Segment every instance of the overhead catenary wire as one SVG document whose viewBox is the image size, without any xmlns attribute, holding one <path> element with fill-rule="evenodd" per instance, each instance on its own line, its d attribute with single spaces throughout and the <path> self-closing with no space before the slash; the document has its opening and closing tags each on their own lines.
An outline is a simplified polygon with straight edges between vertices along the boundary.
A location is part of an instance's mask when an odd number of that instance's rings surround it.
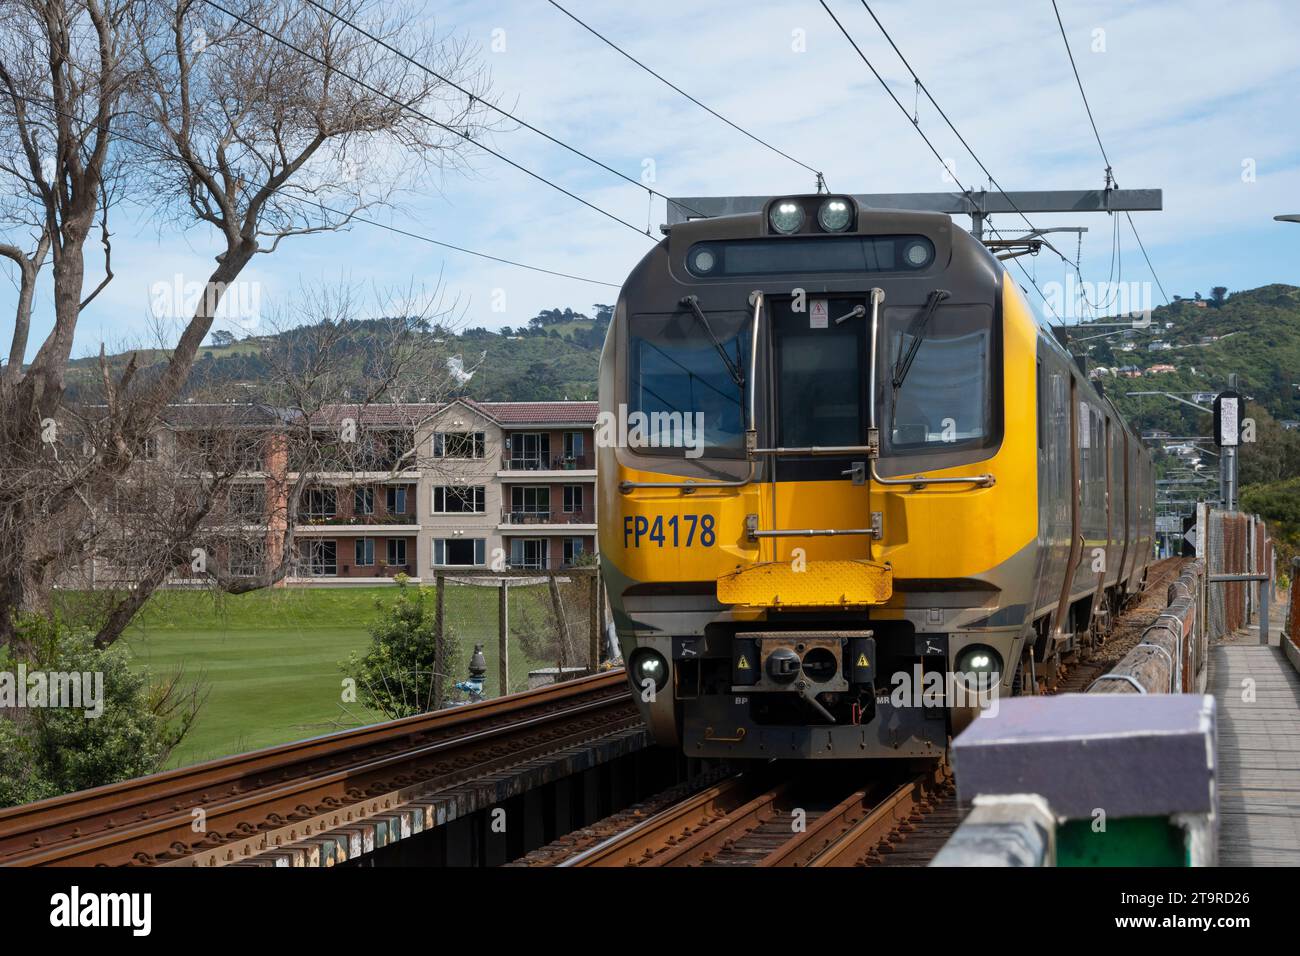
<svg viewBox="0 0 1300 956">
<path fill-rule="evenodd" d="M 911 65 L 889 32 L 866 0 L 859 0 L 868 13 L 879 28 L 884 37 L 907 69 L 919 91 L 924 93 L 939 115 L 953 132 L 971 157 L 988 178 L 992 184 L 1003 197 L 1033 231 L 1035 227 L 1027 216 L 1019 209 L 997 180 L 972 149 L 970 144 L 953 123 L 931 94 Z M 1087 294 L 1083 289 L 1082 254 L 1082 247 L 1073 261 L 1049 242 L 1043 243 L 1065 262 L 1073 265 L 1075 274 L 1079 281 L 1080 291 L 1080 297 L 1086 305 L 1096 311 L 1112 307 L 1118 296 L 1118 291 L 1115 291 L 1109 301 L 1103 304 L 1095 303 L 1088 299 Z M 1119 282 L 1123 282 L 1123 253 L 1122 248 L 1116 249 L 1119 242 L 1119 227 L 1117 221 L 1112 236 L 1112 254 L 1110 254 L 1110 272 L 1106 278 L 1108 285 L 1113 281 L 1115 270 L 1115 261 L 1119 260 Z M 1092 119 L 1092 108 L 1088 107 L 1087 96 L 1084 96 L 1084 105 L 1087 109 L 1089 122 L 1092 122 L 1092 130 L 1097 139 L 1097 144 L 1101 149 L 1102 159 L 1106 159 L 1106 177 L 1108 184 L 1113 183 L 1118 186 L 1113 177 L 1110 161 L 1106 155 L 1105 147 L 1101 147 L 1101 136 L 1097 131 L 1097 125 Z M 1139 247 L 1143 247 L 1143 255 L 1152 271 L 1152 277 L 1156 278 L 1156 285 L 1160 286 L 1161 294 L 1165 295 L 1165 291 L 1148 256 L 1132 217 L 1132 212 L 1125 212 L 1130 229 L 1134 230 L 1134 238 L 1138 240 Z M 1075 78 L 1079 83 L 1079 92 L 1083 95 L 1083 83 L 1079 79 L 1079 70 L 1075 68 Z M 910 120 L 919 127 L 917 117 L 914 113 Z M 1070 52 L 1070 64 L 1074 67 L 1074 55 Z M 1061 21 L 1060 12 L 1057 12 L 1057 21 L 1059 26 Z M 1066 51 L 1069 52 L 1069 43 L 1066 43 Z M 1053 0 L 1053 8 L 1056 7 L 1056 0 Z M 1066 34 L 1062 26 L 1062 36 Z M 1165 301 L 1170 302 L 1166 294 Z M 875 78 L 880 78 L 878 73 Z M 827 4 L 822 4 L 824 8 Z"/>
<path fill-rule="evenodd" d="M 917 90 L 923 93 L 958 140 L 986 176 L 989 182 L 1028 226 L 1030 230 L 1036 232 L 1037 228 L 1019 208 L 998 182 L 932 95 L 892 37 L 866 0 L 860 0 L 863 6 L 912 77 Z M 1043 240 L 1043 244 L 1064 261 L 1070 263 L 1070 259 L 1059 250 L 1049 241 Z M 910 118 L 919 131 L 919 117 L 915 110 Z M 884 85 L 883 80 L 873 67 L 872 71 Z"/>
<path fill-rule="evenodd" d="M 406 102 L 371 85 L 336 66 L 332 66 L 313 54 L 237 14 L 214 0 L 201 0 L 206 4 L 222 12 L 260 34 L 291 49 L 296 53 L 328 69 L 368 91 L 444 130 L 469 142 L 517 170 L 563 194 L 584 206 L 620 224 L 642 236 L 653 239 L 651 233 L 585 199 L 563 186 L 530 169 L 491 147 L 474 139 L 467 131 L 460 130 L 440 121 Z"/>
<path fill-rule="evenodd" d="M 824 0 L 817 0 L 853 48 L 859 57 L 873 74 L 890 98 L 912 125 L 941 165 L 948 169 L 948 173 L 959 188 L 965 193 L 970 192 L 951 169 L 942 156 L 918 123 L 912 122 L 912 117 L 881 75 L 843 24 L 827 4 Z M 1039 287 L 1034 279 L 1025 268 L 1023 264 L 1016 259 L 1012 259 L 1025 277 L 1025 278 L 1033 287 L 1043 302 L 1057 319 L 1061 319 L 1060 315 Z M 913 75 L 917 83 L 933 104 L 935 102 L 918 78 L 914 72 Z M 1035 228 L 1031 222 L 1030 229 Z M 1052 249 L 1060 255 L 1059 251 Z M 910 73 L 912 69 L 908 66 Z M 1046 243 L 1050 248 L 1050 243 Z M 989 180 L 992 181 L 991 175 Z M 1027 218 L 1025 222 L 1029 222 Z M 1062 256 L 1063 259 L 1067 258 Z"/>
<path fill-rule="evenodd" d="M 404 52 L 350 19 L 315 0 L 304 1 L 424 72 L 459 91 L 471 101 L 479 103 L 547 140 L 653 196 L 668 200 L 668 196 L 598 159 L 488 100 Z M 690 212 L 702 215 L 698 210 L 683 206 Z"/>
<path fill-rule="evenodd" d="M 547 0 L 551 5 L 574 22 L 653 77 L 730 127 L 776 154 L 812 173 L 817 177 L 818 186 L 823 187 L 825 182 L 823 173 L 770 143 L 720 113 L 666 78 L 611 40 L 554 0 Z"/>
<path fill-rule="evenodd" d="M 620 284 L 550 269 L 479 251 L 400 228 L 356 213 L 338 209 L 316 200 L 301 196 L 284 196 L 286 201 L 309 205 L 343 219 L 340 226 L 352 221 L 372 226 L 411 239 L 423 242 L 479 258 L 542 274 L 616 289 L 621 288 Z M 87 125 L 88 120 L 37 99 L 17 93 L 7 93 L 30 105 Z M 118 131 L 112 131 L 113 137 L 159 154 L 174 161 L 176 156 L 164 148 Z M 201 163 L 194 164 L 217 176 L 220 171 Z M 249 180 L 245 185 L 250 189 L 257 189 L 265 184 Z"/>
<path fill-rule="evenodd" d="M 1075 61 L 1063 23 L 1057 0 L 1051 0 L 1055 16 L 1077 86 L 1098 146 L 1106 167 L 1105 171 L 1109 185 L 1113 183 L 1118 188 L 1118 183 L 1113 174 L 1113 169 L 1103 143 Z M 1125 215 L 1153 278 L 1167 305 L 1169 300 L 1162 283 L 1152 263 L 1139 234 L 1130 212 L 1126 211 Z"/>
</svg>

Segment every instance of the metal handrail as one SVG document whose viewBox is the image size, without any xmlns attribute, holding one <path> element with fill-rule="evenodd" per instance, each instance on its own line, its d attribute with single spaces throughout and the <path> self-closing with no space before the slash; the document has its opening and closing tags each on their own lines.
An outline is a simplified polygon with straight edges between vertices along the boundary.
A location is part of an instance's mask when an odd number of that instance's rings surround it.
<svg viewBox="0 0 1300 956">
<path fill-rule="evenodd" d="M 781 456 L 785 455 L 820 456 L 838 456 L 854 454 L 868 454 L 871 446 L 862 446 L 817 446 L 795 447 L 758 448 L 751 450 L 754 455 L 772 455 Z"/>
<path fill-rule="evenodd" d="M 851 535 L 861 535 L 874 536 L 874 529 L 835 529 L 805 529 L 801 530 L 789 529 L 783 529 L 767 531 L 751 530 L 747 534 L 751 539 L 783 537 L 805 537 Z"/>
<path fill-rule="evenodd" d="M 988 473 L 970 476 L 927 477 L 923 475 L 917 475 L 911 478 L 902 478 L 894 479 L 881 477 L 876 470 L 875 460 L 871 461 L 871 477 L 873 481 L 885 486 L 912 486 L 918 490 L 930 484 L 975 484 L 982 487 L 992 487 L 996 482 L 995 476 Z"/>
</svg>

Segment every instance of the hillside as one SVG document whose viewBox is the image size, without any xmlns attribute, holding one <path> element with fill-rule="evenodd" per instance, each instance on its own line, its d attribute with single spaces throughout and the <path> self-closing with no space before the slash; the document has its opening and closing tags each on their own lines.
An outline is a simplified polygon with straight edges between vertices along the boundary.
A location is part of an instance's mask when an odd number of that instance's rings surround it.
<svg viewBox="0 0 1300 956">
<path fill-rule="evenodd" d="M 1229 373 L 1238 375 L 1238 388 L 1248 399 L 1247 414 L 1257 422 L 1257 442 L 1242 449 L 1241 478 L 1243 486 L 1300 476 L 1300 432 L 1285 430 L 1279 422 L 1300 420 L 1300 390 L 1292 386 L 1300 376 L 1300 287 L 1278 284 L 1227 295 L 1221 302 L 1183 299 L 1153 310 L 1149 327 L 1121 332 L 1074 347 L 1087 350 L 1088 365 L 1121 412 L 1141 431 L 1159 429 L 1176 436 L 1210 435 L 1211 425 L 1210 405 L 1202 398 L 1204 413 L 1162 395 L 1140 396 L 1131 392 L 1167 391 L 1191 402 L 1197 393 L 1214 393 L 1226 388 Z M 1086 323 L 1077 329 L 1076 340 L 1099 334 Z M 1151 373 L 1153 366 L 1170 365 L 1175 370 Z"/>
<path fill-rule="evenodd" d="M 459 358 L 462 367 L 471 374 L 460 394 L 476 399 L 500 401 L 579 400 L 595 398 L 597 365 L 612 311 L 609 305 L 596 305 L 594 318 L 570 309 L 546 310 L 517 329 L 468 328 L 453 334 L 434 326 L 423 333 L 442 344 L 447 354 Z M 274 335 L 250 336 L 236 341 L 229 333 L 216 332 L 211 343 L 202 347 L 183 393 L 185 398 L 223 400 L 242 386 L 265 382 L 272 374 L 266 354 L 292 345 L 301 331 L 294 328 Z M 373 336 L 366 334 L 374 323 L 362 321 L 341 345 L 347 352 L 345 359 L 364 369 Z M 71 396 L 77 398 L 78 382 L 96 383 L 99 374 L 97 357 L 72 361 L 69 374 Z M 159 351 L 141 350 L 138 354 L 143 376 L 163 357 Z M 111 356 L 110 362 L 120 364 L 123 356 Z"/>
<path fill-rule="evenodd" d="M 1173 392 L 1190 401 L 1195 393 L 1217 392 L 1226 386 L 1228 373 L 1237 373 L 1241 389 L 1251 401 L 1247 412 L 1257 420 L 1258 441 L 1242 451 L 1242 484 L 1249 485 L 1300 477 L 1300 431 L 1285 431 L 1279 422 L 1300 420 L 1300 360 L 1300 287 L 1276 284 L 1223 296 L 1220 300 L 1180 300 L 1153 310 L 1150 327 L 1119 331 L 1075 346 L 1087 352 L 1088 364 L 1119 409 L 1140 430 L 1160 429 L 1177 436 L 1208 435 L 1211 416 L 1166 397 L 1128 395 L 1140 391 Z M 453 335 L 434 327 L 426 334 L 444 339 L 451 355 L 459 355 L 464 368 L 473 373 L 464 386 L 464 395 L 484 400 L 515 401 L 595 398 L 598 359 L 613 308 L 597 303 L 592 316 L 569 309 L 545 310 L 520 327 L 497 330 L 470 328 Z M 205 346 L 186 390 L 189 397 L 229 392 L 232 385 L 265 381 L 269 373 L 264 351 L 292 342 L 296 329 L 278 335 L 235 341 L 218 333 L 219 344 Z M 364 363 L 370 343 L 363 322 L 346 345 Z M 1085 323 L 1069 330 L 1077 341 L 1106 332 Z M 73 375 L 95 376 L 94 360 L 84 359 L 74 364 Z M 1150 373 L 1156 365 L 1173 365 L 1174 371 Z M 1128 366 L 1130 377 L 1113 374 Z"/>
</svg>

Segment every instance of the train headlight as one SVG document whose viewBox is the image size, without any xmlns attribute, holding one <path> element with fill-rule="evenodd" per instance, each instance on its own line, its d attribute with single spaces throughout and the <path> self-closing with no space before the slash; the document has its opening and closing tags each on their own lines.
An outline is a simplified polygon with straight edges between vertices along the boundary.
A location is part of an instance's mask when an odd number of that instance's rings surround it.
<svg viewBox="0 0 1300 956">
<path fill-rule="evenodd" d="M 999 653 L 989 646 L 976 644 L 965 647 L 957 656 L 955 663 L 956 677 L 968 688 L 978 691 L 987 691 L 1000 681 L 1004 663 Z"/>
<path fill-rule="evenodd" d="M 924 267 L 929 263 L 932 254 L 930 246 L 926 243 L 918 241 L 913 241 L 905 247 L 903 255 L 908 266 L 919 269 Z"/>
<path fill-rule="evenodd" d="M 800 204 L 787 200 L 778 202 L 772 207 L 769 216 L 770 223 L 777 232 L 787 235 L 797 232 L 803 224 L 804 214 Z"/>
<path fill-rule="evenodd" d="M 852 209 L 846 199 L 832 198 L 823 202 L 818 213 L 818 222 L 824 231 L 831 232 L 841 232 L 848 228 L 852 220 Z"/>
<path fill-rule="evenodd" d="M 662 655 L 652 649 L 642 648 L 633 652 L 628 662 L 628 666 L 634 685 L 639 689 L 645 689 L 647 679 L 652 681 L 656 691 L 662 691 L 667 684 L 668 676 L 668 664 Z"/>
<path fill-rule="evenodd" d="M 693 273 L 704 275 L 710 273 L 717 263 L 717 258 L 714 252 L 707 248 L 701 248 L 691 253 L 690 260 L 690 268 Z"/>
</svg>

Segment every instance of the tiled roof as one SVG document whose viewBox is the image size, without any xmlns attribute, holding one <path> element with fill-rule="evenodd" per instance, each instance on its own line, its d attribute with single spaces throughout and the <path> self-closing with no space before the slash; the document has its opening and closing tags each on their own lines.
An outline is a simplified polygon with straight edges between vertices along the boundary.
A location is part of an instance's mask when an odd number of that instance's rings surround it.
<svg viewBox="0 0 1300 956">
<path fill-rule="evenodd" d="M 262 404 L 220 404 L 184 403 L 168 405 L 162 416 L 163 422 L 174 427 L 190 427 L 224 425 L 242 425 L 265 426 L 277 424 L 284 420 L 280 410 Z"/>
<path fill-rule="evenodd" d="M 571 402 L 480 402 L 469 399 L 459 399 L 463 404 L 503 426 L 512 427 L 535 425 L 594 425 L 598 414 L 598 403 L 593 401 Z M 335 424 L 347 418 L 358 418 L 373 425 L 414 426 L 425 422 L 451 403 L 376 403 L 367 405 L 337 404 L 323 407 L 316 417 L 323 424 Z M 164 418 L 171 424 L 181 426 L 207 424 L 222 421 L 243 424 L 273 424 L 278 421 L 277 410 L 259 405 L 183 405 L 170 405 Z M 282 412 L 286 419 L 293 413 Z"/>
<path fill-rule="evenodd" d="M 575 402 L 466 402 L 473 407 L 479 408 L 502 425 L 555 424 L 595 424 L 599 407 L 596 401 Z"/>
</svg>

